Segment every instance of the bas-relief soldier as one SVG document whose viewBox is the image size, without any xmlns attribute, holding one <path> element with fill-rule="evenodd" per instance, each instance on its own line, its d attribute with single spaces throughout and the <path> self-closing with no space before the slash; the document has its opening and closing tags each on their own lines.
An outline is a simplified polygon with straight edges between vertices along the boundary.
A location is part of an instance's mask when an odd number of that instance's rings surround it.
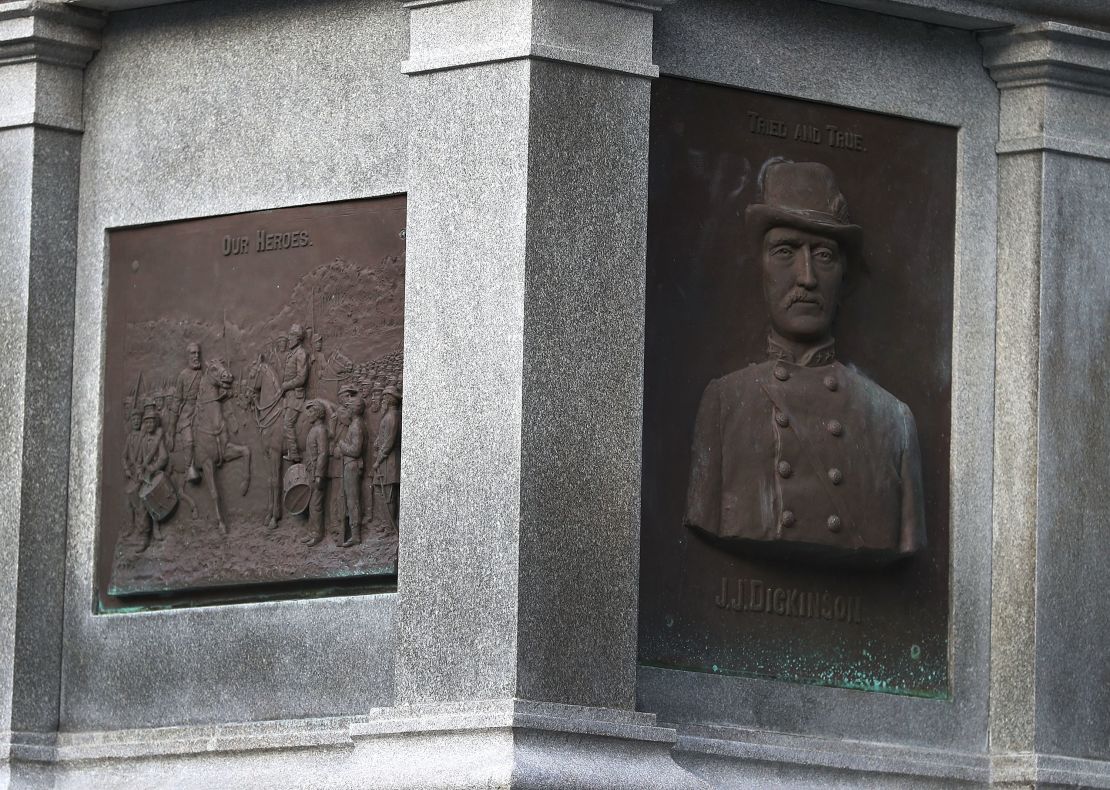
<svg viewBox="0 0 1110 790">
<path fill-rule="evenodd" d="M 397 529 L 398 521 L 400 437 L 400 411 L 401 393 L 395 386 L 387 386 L 382 393 L 382 404 L 385 411 L 379 424 L 374 447 L 373 482 L 375 489 L 381 492 L 391 528 Z"/>
<path fill-rule="evenodd" d="M 320 400 L 314 399 L 307 402 L 304 407 L 307 416 L 312 424 L 306 439 L 304 464 L 311 487 L 308 514 L 310 534 L 301 540 L 309 546 L 314 546 L 321 542 L 324 536 L 324 506 L 327 481 L 327 471 L 329 455 L 327 429 L 325 425 L 326 408 Z"/>
<path fill-rule="evenodd" d="M 189 480 L 199 478 L 194 461 L 194 447 L 193 424 L 195 416 L 197 399 L 202 376 L 201 350 L 198 343 L 190 342 L 186 348 L 188 366 L 179 373 L 175 382 L 169 413 L 167 448 L 172 451 L 176 446 L 176 436 L 180 432 L 182 444 L 181 448 L 187 457 Z"/>
<path fill-rule="evenodd" d="M 305 401 L 305 390 L 308 374 L 308 363 L 307 354 L 303 346 L 304 330 L 299 324 L 293 324 L 287 336 L 288 350 L 285 355 L 281 387 L 284 401 L 283 426 L 285 449 L 285 458 L 292 463 L 299 463 L 301 459 L 296 432 L 297 423 Z"/>
<path fill-rule="evenodd" d="M 322 386 L 326 360 L 323 351 L 323 336 L 310 328 L 305 330 L 307 338 L 311 339 L 311 348 L 307 350 L 307 358 L 308 370 L 306 380 L 307 393 L 313 397 L 323 397 Z"/>
<path fill-rule="evenodd" d="M 141 424 L 141 431 L 136 462 L 132 472 L 136 475 L 136 483 L 150 483 L 155 474 L 165 469 L 169 458 L 164 442 L 163 434 L 160 430 L 160 420 L 154 403 L 149 403 L 144 408 Z M 159 522 L 148 513 L 144 505 L 137 503 L 142 513 L 142 522 L 144 529 L 144 542 L 141 550 L 145 550 L 150 543 L 152 537 L 158 540 L 163 539 Z"/>
<path fill-rule="evenodd" d="M 342 477 L 343 511 L 348 524 L 349 535 L 342 543 L 342 547 L 350 547 L 361 543 L 361 489 L 364 463 L 363 458 L 366 442 L 363 420 L 364 403 L 356 391 L 345 401 L 342 408 L 346 413 L 346 428 L 336 447 L 342 462 Z M 340 522 L 342 530 L 343 517 Z"/>
<path fill-rule="evenodd" d="M 867 377 L 837 361 L 831 329 L 846 275 L 860 265 L 861 227 L 850 222 L 845 202 L 828 167 L 815 163 L 774 162 L 766 167 L 761 179 L 762 197 L 745 211 L 748 229 L 759 248 L 765 297 L 771 320 L 767 360 L 711 381 L 703 393 L 695 424 L 685 524 L 721 544 L 745 551 L 840 564 L 883 564 L 912 554 L 925 545 L 921 465 L 915 421 L 908 407 Z"/>
<path fill-rule="evenodd" d="M 146 512 L 139 499 L 138 492 L 142 483 L 140 446 L 142 437 L 142 412 L 136 408 L 132 408 L 129 414 L 129 420 L 130 430 L 125 441 L 123 456 L 123 467 L 126 481 L 125 490 L 126 498 L 131 515 L 133 528 L 139 527 Z"/>
</svg>

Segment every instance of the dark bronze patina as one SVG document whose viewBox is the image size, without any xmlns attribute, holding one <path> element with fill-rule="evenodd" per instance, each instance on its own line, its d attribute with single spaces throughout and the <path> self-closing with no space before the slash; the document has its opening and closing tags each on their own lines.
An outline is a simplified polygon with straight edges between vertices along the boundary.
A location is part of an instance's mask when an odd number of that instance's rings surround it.
<svg viewBox="0 0 1110 790">
<path fill-rule="evenodd" d="M 342 586 L 395 574 L 398 518 L 396 466 L 400 440 L 405 205 L 403 196 L 251 213 L 110 232 L 104 457 L 123 459 L 104 467 L 98 570 L 101 606 L 105 609 L 230 598 L 323 585 Z M 386 447 L 392 466 L 380 459 L 377 446 Z"/>
<path fill-rule="evenodd" d="M 641 563 L 640 660 L 652 665 L 943 698 L 948 692 L 949 444 L 957 131 L 949 127 L 664 77 L 653 85 L 648 243 Z"/>
<path fill-rule="evenodd" d="M 747 226 L 757 244 L 771 326 L 767 361 L 740 369 L 710 382 L 703 394 L 695 425 L 685 523 L 728 547 L 793 559 L 852 565 L 882 564 L 914 554 L 925 542 L 921 463 L 915 420 L 907 406 L 862 374 L 837 361 L 831 330 L 847 270 L 860 263 L 861 228 L 849 220 L 847 204 L 825 164 L 771 161 L 760 174 L 761 200 L 746 207 Z"/>
</svg>

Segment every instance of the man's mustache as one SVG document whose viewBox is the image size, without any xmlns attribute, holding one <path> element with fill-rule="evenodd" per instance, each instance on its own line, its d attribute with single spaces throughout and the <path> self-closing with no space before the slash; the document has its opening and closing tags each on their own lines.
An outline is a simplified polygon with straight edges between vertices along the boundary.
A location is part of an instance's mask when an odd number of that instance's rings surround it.
<svg viewBox="0 0 1110 790">
<path fill-rule="evenodd" d="M 784 307 L 788 308 L 798 302 L 815 304 L 822 307 L 824 303 L 820 295 L 802 288 L 794 288 L 784 297 L 783 302 Z"/>
</svg>

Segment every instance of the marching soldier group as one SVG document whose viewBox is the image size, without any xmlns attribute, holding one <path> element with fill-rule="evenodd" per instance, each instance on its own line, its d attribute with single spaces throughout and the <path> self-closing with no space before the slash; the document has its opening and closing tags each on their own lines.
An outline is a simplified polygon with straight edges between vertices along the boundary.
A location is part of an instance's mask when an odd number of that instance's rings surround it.
<svg viewBox="0 0 1110 790">
<path fill-rule="evenodd" d="M 390 529 L 396 531 L 398 516 L 401 393 L 399 371 L 388 385 L 376 377 L 356 376 L 356 370 L 340 371 L 337 405 L 319 397 L 325 360 L 322 350 L 323 337 L 294 323 L 287 334 L 279 335 L 276 342 L 280 380 L 283 459 L 290 465 L 303 463 L 312 488 L 308 506 L 308 533 L 301 541 L 312 547 L 322 541 L 325 533 L 324 506 L 329 478 L 337 481 L 338 542 L 345 548 L 361 543 L 361 495 L 365 452 L 370 449 L 372 494 L 381 497 Z M 154 475 L 166 469 L 170 451 L 179 450 L 187 459 L 186 480 L 195 482 L 201 478 L 193 460 L 193 426 L 203 368 L 199 343 L 191 342 L 186 347 L 187 366 L 179 373 L 170 391 L 152 393 L 139 411 L 137 391 L 129 401 L 131 431 L 126 439 L 123 457 L 128 503 L 135 528 L 143 533 L 143 550 L 162 535 L 158 519 L 153 518 L 139 495 L 142 486 L 151 484 Z M 303 413 L 310 425 L 303 450 L 299 444 L 297 427 Z M 365 421 L 379 422 L 371 437 Z M 311 350 L 305 348 L 306 337 L 311 338 Z M 167 431 L 160 429 L 164 413 Z"/>
</svg>

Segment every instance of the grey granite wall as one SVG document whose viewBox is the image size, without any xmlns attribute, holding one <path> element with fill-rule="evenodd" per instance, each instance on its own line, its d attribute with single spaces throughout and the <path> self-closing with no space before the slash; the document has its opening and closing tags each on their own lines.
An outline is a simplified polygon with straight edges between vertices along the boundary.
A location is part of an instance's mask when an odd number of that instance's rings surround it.
<svg viewBox="0 0 1110 790">
<path fill-rule="evenodd" d="M 1110 621 L 1100 597 L 1110 578 L 1105 537 L 1108 435 L 1104 407 L 1110 387 L 1107 308 L 1110 279 L 1106 265 L 1110 197 L 1110 34 L 1053 23 L 1041 23 L 984 36 L 985 61 L 1001 89 L 999 259 L 996 501 L 992 659 L 991 747 L 997 762 L 1019 780 L 1047 781 L 1046 771 L 1073 772 L 1079 783 L 1110 784 L 1105 760 L 1110 758 L 1110 664 L 1105 647 Z"/>
<path fill-rule="evenodd" d="M 1045 231 L 1042 243 L 1040 349 L 1041 361 L 1038 523 L 1037 624 L 1037 751 L 1110 760 L 1110 659 L 1107 655 L 1110 615 L 1103 592 L 1110 587 L 1110 504 L 1105 497 L 1110 484 L 1110 432 L 1106 416 L 1110 402 L 1110 192 L 1110 161 L 1046 153 L 1043 204 Z"/>
<path fill-rule="evenodd" d="M 389 0 L 327 0 L 312 3 L 208 0 L 110 15 L 102 49 L 87 71 L 76 287 L 73 405 L 62 722 L 66 729 L 141 726 L 340 714 L 390 703 L 392 696 L 393 595 L 378 595 L 195 608 L 187 611 L 94 615 L 93 568 L 99 504 L 101 389 L 106 281 L 105 230 L 109 228 L 225 213 L 404 192 L 407 155 L 408 86 L 398 67 L 407 50 L 407 23 L 400 5 Z"/>
<path fill-rule="evenodd" d="M 873 746 L 852 747 L 853 740 L 903 744 L 905 751 L 886 755 L 888 771 L 904 765 L 947 761 L 951 778 L 959 775 L 986 751 L 989 664 L 995 277 L 998 93 L 982 65 L 982 54 L 974 34 L 805 0 L 759 0 L 738 4 L 722 0 L 686 0 L 664 10 L 657 19 L 656 57 L 661 73 L 881 112 L 959 127 L 952 395 L 951 700 L 933 700 L 649 668 L 640 669 L 638 690 L 641 709 L 658 713 L 661 721 L 679 724 L 679 749 L 725 752 L 762 759 L 782 748 L 807 750 L 806 761 L 862 768 L 875 765 Z M 765 743 L 758 731 L 804 734 L 810 740 Z"/>
<path fill-rule="evenodd" d="M 60 677 L 70 414 L 71 358 L 74 332 L 73 305 L 77 210 L 77 181 L 80 144 L 82 70 L 97 47 L 99 16 L 58 6 L 6 1 L 0 3 L 0 282 L 0 441 L 5 461 L 0 467 L 0 563 L 4 569 L 0 590 L 0 744 L 0 760 L 7 756 L 8 744 L 35 745 L 51 739 L 59 724 Z"/>
</svg>

